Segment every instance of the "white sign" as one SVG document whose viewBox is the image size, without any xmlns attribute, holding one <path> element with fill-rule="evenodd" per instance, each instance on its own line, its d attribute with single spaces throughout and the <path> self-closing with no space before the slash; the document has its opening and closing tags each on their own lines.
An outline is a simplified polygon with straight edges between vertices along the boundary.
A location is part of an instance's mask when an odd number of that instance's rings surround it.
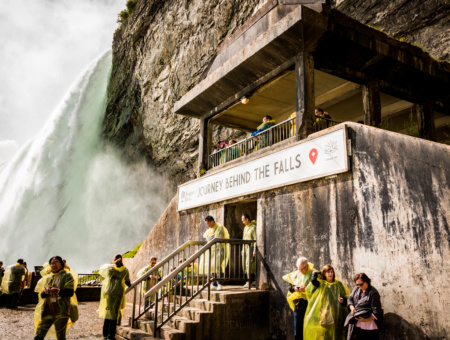
<svg viewBox="0 0 450 340">
<path fill-rule="evenodd" d="M 178 211 L 184 210 L 252 193 L 264 191 L 278 187 L 344 172 L 348 171 L 349 167 L 347 154 L 346 131 L 345 127 L 328 134 L 304 142 L 288 148 L 223 171 L 188 182 L 178 187 Z"/>
</svg>

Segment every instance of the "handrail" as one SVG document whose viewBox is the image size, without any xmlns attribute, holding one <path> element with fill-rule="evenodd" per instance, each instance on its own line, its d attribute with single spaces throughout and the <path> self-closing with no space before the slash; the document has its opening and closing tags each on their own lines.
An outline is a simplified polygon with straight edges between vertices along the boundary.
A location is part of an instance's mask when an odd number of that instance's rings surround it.
<svg viewBox="0 0 450 340">
<path fill-rule="evenodd" d="M 133 282 L 134 286 L 127 289 L 127 293 L 133 290 L 134 292 L 131 325 L 133 328 L 137 327 L 137 320 L 154 306 L 154 337 L 160 332 L 162 326 L 166 323 L 193 299 L 205 289 L 207 288 L 208 292 L 208 300 L 210 300 L 210 288 L 211 282 L 218 280 L 229 281 L 247 281 L 249 290 L 251 286 L 251 275 L 247 275 L 247 279 L 241 273 L 241 267 L 242 255 L 241 251 L 248 250 L 247 255 L 251 254 L 252 245 L 256 242 L 251 240 L 231 239 L 214 238 L 208 242 L 202 241 L 188 241 L 168 256 L 156 266 L 147 272 L 140 278 Z M 183 262 L 169 273 L 163 277 L 160 281 L 143 294 L 140 294 L 144 302 L 152 300 L 152 302 L 144 307 L 144 309 L 141 313 L 141 299 L 138 307 L 136 301 L 136 292 L 138 288 L 138 284 L 147 278 L 165 263 L 167 262 L 190 245 L 204 245 L 187 258 L 183 258 Z M 236 265 L 233 270 L 235 275 L 232 278 L 231 261 L 229 266 L 224 268 L 221 266 L 226 254 L 231 255 L 231 247 L 233 247 L 234 253 L 233 261 L 238 263 L 239 267 L 236 274 Z M 204 267 L 198 266 L 197 269 L 203 269 L 201 275 L 198 271 L 195 276 L 197 280 L 196 284 L 197 289 L 194 293 L 194 274 L 196 263 L 201 263 Z M 251 274 L 251 262 L 249 259 L 248 264 L 247 273 Z M 158 308 L 161 303 L 161 315 L 158 314 Z M 192 279 L 191 284 L 191 288 L 189 291 L 189 279 Z M 192 265 L 191 273 L 186 269 Z M 172 307 L 170 301 L 173 294 L 173 302 Z M 204 263 L 209 259 L 206 269 Z M 136 306 L 138 309 L 138 314 L 136 317 Z M 216 248 L 218 243 L 220 246 Z M 210 268 L 214 265 L 214 269 Z M 205 273 L 207 268 L 207 276 Z M 200 285 L 200 278 L 202 282 Z"/>
<path fill-rule="evenodd" d="M 148 271 L 131 283 L 131 285 L 126 289 L 125 294 L 129 293 L 130 291 L 143 281 L 147 279 L 148 279 L 149 276 L 155 272 L 161 267 L 167 263 L 183 250 L 192 245 L 205 245 L 207 241 L 187 241 L 182 245 L 172 252 L 156 265 L 148 270 Z"/>
</svg>

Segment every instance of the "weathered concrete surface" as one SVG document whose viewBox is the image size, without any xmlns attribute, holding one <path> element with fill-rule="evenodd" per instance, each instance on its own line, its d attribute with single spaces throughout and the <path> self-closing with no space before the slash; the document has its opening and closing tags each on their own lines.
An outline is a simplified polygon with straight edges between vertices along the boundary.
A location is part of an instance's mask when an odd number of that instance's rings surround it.
<svg viewBox="0 0 450 340">
<path fill-rule="evenodd" d="M 108 103 L 103 126 L 105 136 L 122 147 L 124 154 L 131 160 L 145 159 L 163 175 L 164 200 L 168 203 L 175 193 L 177 185 L 195 177 L 198 155 L 199 121 L 173 115 L 173 104 L 198 82 L 211 64 L 219 48 L 250 19 L 257 9 L 262 7 L 269 0 L 247 0 L 183 1 L 173 0 L 167 1 L 141 0 L 118 32 L 114 35 L 113 50 L 113 67 L 108 90 Z M 448 1 L 432 0 L 424 2 L 420 0 L 394 0 L 389 2 L 378 0 L 336 0 L 335 4 L 339 10 L 353 18 L 376 27 L 395 37 L 427 48 L 434 57 L 449 61 L 450 36 L 449 29 L 450 8 Z M 215 140 L 230 137 L 231 131 L 220 130 L 221 136 L 216 135 Z"/>
<path fill-rule="evenodd" d="M 355 273 L 363 271 L 371 277 L 373 284 L 380 292 L 386 316 L 384 339 L 410 338 L 414 334 L 415 339 L 443 339 L 449 337 L 450 321 L 446 315 L 450 304 L 449 283 L 445 269 L 450 255 L 450 183 L 450 146 L 443 145 L 350 122 L 348 132 L 352 145 L 351 170 L 346 173 L 286 187 L 243 198 L 257 200 L 258 244 L 258 258 L 264 260 L 259 269 L 259 287 L 272 289 L 270 308 L 272 338 L 280 339 L 291 338 L 293 333 L 293 316 L 285 300 L 287 286 L 281 277 L 294 269 L 296 258 L 301 255 L 306 256 L 319 268 L 329 262 L 335 267 L 338 277 L 353 288 L 352 278 Z M 173 199 L 141 248 L 130 267 L 132 274 L 147 263 L 150 255 L 164 256 L 189 239 L 199 240 L 206 227 L 203 221 L 205 215 L 211 214 L 221 223 L 228 220 L 227 204 L 236 205 L 238 200 L 220 203 L 180 213 L 176 212 L 176 199 Z M 227 226 L 230 230 L 236 226 Z"/>
</svg>

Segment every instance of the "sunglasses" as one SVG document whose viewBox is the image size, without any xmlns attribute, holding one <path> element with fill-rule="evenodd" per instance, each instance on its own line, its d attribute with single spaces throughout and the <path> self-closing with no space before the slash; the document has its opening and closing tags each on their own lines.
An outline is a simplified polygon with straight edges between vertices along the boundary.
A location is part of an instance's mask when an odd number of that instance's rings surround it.
<svg viewBox="0 0 450 340">
<path fill-rule="evenodd" d="M 356 283 L 356 285 L 360 287 L 364 285 L 365 282 L 364 282 L 360 284 Z"/>
</svg>

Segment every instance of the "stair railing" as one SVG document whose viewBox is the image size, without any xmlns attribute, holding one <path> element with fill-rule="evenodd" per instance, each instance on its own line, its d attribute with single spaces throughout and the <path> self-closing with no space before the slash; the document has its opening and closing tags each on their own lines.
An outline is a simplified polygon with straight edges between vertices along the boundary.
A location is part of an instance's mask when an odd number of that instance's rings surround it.
<svg viewBox="0 0 450 340">
<path fill-rule="evenodd" d="M 190 256 L 182 263 L 166 275 L 156 284 L 143 294 L 143 299 L 153 301 L 141 312 L 135 314 L 136 306 L 136 288 L 138 284 L 156 272 L 156 266 L 150 270 L 132 284 L 127 292 L 134 290 L 133 307 L 133 313 L 131 324 L 132 328 L 137 328 L 137 320 L 153 307 L 154 327 L 154 336 L 160 333 L 161 327 L 180 311 L 205 289 L 207 289 L 207 299 L 211 299 L 211 285 L 214 281 L 233 282 L 243 282 L 247 281 L 249 290 L 251 286 L 251 275 L 244 276 L 242 265 L 244 253 L 252 257 L 254 242 L 237 239 L 224 239 L 214 238 Z M 251 273 L 251 261 L 248 261 L 247 273 Z M 184 245 L 194 242 L 198 243 L 203 241 L 189 241 Z M 168 260 L 167 256 L 161 263 Z M 230 259 L 227 264 L 226 258 Z M 221 266 L 224 260 L 225 265 Z M 160 307 L 161 312 L 159 316 Z"/>
<path fill-rule="evenodd" d="M 144 282 L 151 282 L 150 277 L 157 275 L 160 270 L 163 277 L 169 273 L 171 268 L 178 267 L 180 259 L 184 259 L 188 256 L 190 256 L 207 243 L 204 241 L 188 241 L 182 245 L 163 259 L 134 281 L 132 283 L 125 292 L 125 294 L 133 293 L 132 325 L 154 305 L 154 301 L 150 303 L 146 304 L 141 292 Z M 147 289 L 152 288 L 147 286 Z"/>
</svg>

